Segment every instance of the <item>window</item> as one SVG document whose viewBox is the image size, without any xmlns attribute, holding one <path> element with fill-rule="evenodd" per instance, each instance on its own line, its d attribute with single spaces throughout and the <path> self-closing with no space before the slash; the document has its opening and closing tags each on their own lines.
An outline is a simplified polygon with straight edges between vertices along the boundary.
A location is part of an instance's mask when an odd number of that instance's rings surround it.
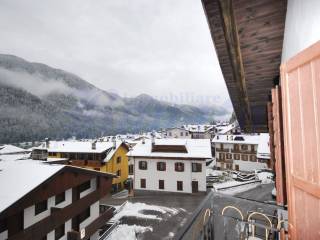
<svg viewBox="0 0 320 240">
<path fill-rule="evenodd" d="M 164 180 L 159 180 L 159 189 L 164 189 Z"/>
<path fill-rule="evenodd" d="M 181 181 L 177 181 L 177 191 L 183 191 L 183 182 Z"/>
<path fill-rule="evenodd" d="M 192 172 L 202 172 L 202 167 L 201 163 L 192 163 Z"/>
<path fill-rule="evenodd" d="M 130 164 L 129 167 L 129 175 L 133 175 L 133 164 Z"/>
<path fill-rule="evenodd" d="M 90 217 L 90 207 L 87 208 L 87 209 L 78 215 L 78 222 L 81 223 L 86 220 L 86 219 Z"/>
<path fill-rule="evenodd" d="M 254 152 L 255 150 L 255 146 L 253 145 L 251 145 L 251 151 Z"/>
<path fill-rule="evenodd" d="M 121 176 L 121 170 L 119 170 L 116 172 L 117 176 Z"/>
<path fill-rule="evenodd" d="M 248 145 L 241 145 L 241 150 L 248 150 Z"/>
<path fill-rule="evenodd" d="M 226 155 L 226 159 L 232 159 L 232 154 L 228 153 Z"/>
<path fill-rule="evenodd" d="M 169 136 L 172 136 L 172 134 L 173 133 L 169 132 Z"/>
<path fill-rule="evenodd" d="M 48 209 L 47 204 L 47 200 L 45 200 L 41 202 L 35 204 L 35 215 L 37 215 L 47 210 Z"/>
<path fill-rule="evenodd" d="M 140 188 L 146 188 L 146 179 L 140 179 Z"/>
<path fill-rule="evenodd" d="M 57 204 L 61 203 L 65 201 L 65 192 L 63 192 L 55 196 L 55 205 L 59 205 Z"/>
<path fill-rule="evenodd" d="M 166 171 L 166 163 L 164 162 L 157 162 L 157 170 L 160 171 Z"/>
<path fill-rule="evenodd" d="M 180 136 L 182 137 L 183 136 L 183 132 L 180 132 Z"/>
<path fill-rule="evenodd" d="M 178 172 L 184 172 L 184 163 L 178 162 L 176 162 L 175 165 L 175 171 Z"/>
<path fill-rule="evenodd" d="M 246 155 L 242 154 L 241 156 L 241 160 L 246 161 L 248 161 L 248 155 Z"/>
<path fill-rule="evenodd" d="M 139 169 L 142 170 L 147 170 L 147 162 L 145 161 L 139 161 Z"/>
<path fill-rule="evenodd" d="M 121 156 L 118 156 L 116 161 L 118 165 L 119 164 L 121 163 Z"/>
<path fill-rule="evenodd" d="M 239 150 L 239 144 L 235 144 L 234 146 L 234 150 L 237 151 Z"/>
<path fill-rule="evenodd" d="M 188 132 L 187 133 L 186 131 L 185 136 L 188 136 Z"/>
<path fill-rule="evenodd" d="M 250 161 L 251 161 L 255 162 L 256 160 L 256 156 L 254 155 L 250 155 Z"/>
<path fill-rule="evenodd" d="M 58 240 L 65 235 L 65 227 L 63 223 L 62 225 L 61 225 L 55 229 L 55 240 Z"/>
<path fill-rule="evenodd" d="M 78 189 L 80 193 L 88 189 L 90 189 L 91 185 L 90 179 L 89 181 L 85 182 L 78 186 L 79 189 Z"/>
<path fill-rule="evenodd" d="M 225 158 L 225 154 L 223 153 L 219 153 L 219 158 L 220 160 L 224 160 Z"/>
<path fill-rule="evenodd" d="M 232 169 L 233 168 L 233 164 L 229 163 L 231 164 L 227 163 L 226 166 L 227 169 Z"/>
<path fill-rule="evenodd" d="M 234 159 L 236 160 L 240 160 L 240 154 L 234 154 Z"/>
</svg>

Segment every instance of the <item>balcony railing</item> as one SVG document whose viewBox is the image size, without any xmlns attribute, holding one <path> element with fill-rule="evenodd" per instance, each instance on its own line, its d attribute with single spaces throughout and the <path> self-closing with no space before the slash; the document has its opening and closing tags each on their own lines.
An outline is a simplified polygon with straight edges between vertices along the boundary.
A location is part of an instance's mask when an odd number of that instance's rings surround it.
<svg viewBox="0 0 320 240">
<path fill-rule="evenodd" d="M 80 232 L 74 231 L 72 231 L 68 232 L 67 239 L 68 240 L 85 240 L 90 239 L 90 238 L 94 233 L 108 222 L 113 216 L 114 211 L 111 208 L 104 212 L 84 229 L 83 231 L 84 237 L 83 235 L 81 239 L 81 235 Z"/>
<path fill-rule="evenodd" d="M 216 151 L 223 152 L 229 152 L 230 150 L 231 149 L 217 148 L 216 147 Z"/>
<path fill-rule="evenodd" d="M 255 150 L 247 150 L 235 149 L 231 149 L 232 154 L 233 153 L 237 153 L 250 154 L 255 154 L 258 152 Z"/>
</svg>

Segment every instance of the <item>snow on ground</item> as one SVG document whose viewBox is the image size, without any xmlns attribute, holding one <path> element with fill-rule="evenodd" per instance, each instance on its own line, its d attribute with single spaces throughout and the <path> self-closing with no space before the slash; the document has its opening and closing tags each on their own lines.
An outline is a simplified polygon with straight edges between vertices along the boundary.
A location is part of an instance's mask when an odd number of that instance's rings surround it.
<svg viewBox="0 0 320 240">
<path fill-rule="evenodd" d="M 144 203 L 135 203 L 127 202 L 121 210 L 121 211 L 114 216 L 111 220 L 114 221 L 119 220 L 123 217 L 133 217 L 140 218 L 157 220 L 162 221 L 162 217 L 157 216 L 161 214 L 165 214 L 170 217 L 177 214 L 181 211 L 185 211 L 184 209 L 180 208 L 180 209 L 164 207 L 162 206 L 153 205 L 149 205 Z M 142 213 L 145 211 L 152 211 L 160 213 L 158 214 L 158 215 L 155 214 L 146 214 Z"/>
<path fill-rule="evenodd" d="M 116 227 L 116 229 L 114 229 L 112 233 L 108 238 L 108 240 L 136 240 L 138 234 L 143 233 L 147 231 L 153 231 L 152 227 L 145 227 L 136 225 L 132 225 L 122 224 Z"/>
<path fill-rule="evenodd" d="M 245 183 L 248 183 L 244 185 L 244 182 L 240 182 L 233 180 L 231 181 L 229 181 L 221 183 L 214 183 L 213 186 L 213 191 L 218 191 L 227 194 L 232 195 L 249 190 L 254 188 L 260 185 L 261 183 L 253 181 L 249 181 Z M 224 189 L 225 188 L 227 189 Z"/>
<path fill-rule="evenodd" d="M 258 174 L 257 172 L 258 179 L 262 181 L 262 184 L 266 184 L 271 183 L 273 182 L 272 178 L 273 180 L 273 173 L 269 172 L 259 172 Z"/>
<path fill-rule="evenodd" d="M 206 168 L 206 176 L 222 176 L 223 175 L 223 171 L 215 170 L 214 170 L 210 168 Z"/>
<path fill-rule="evenodd" d="M 239 186 L 232 188 L 221 190 L 219 191 L 221 192 L 229 195 L 233 195 L 243 192 L 253 189 L 259 186 L 262 183 L 256 183 L 258 182 L 254 183 Z"/>
</svg>

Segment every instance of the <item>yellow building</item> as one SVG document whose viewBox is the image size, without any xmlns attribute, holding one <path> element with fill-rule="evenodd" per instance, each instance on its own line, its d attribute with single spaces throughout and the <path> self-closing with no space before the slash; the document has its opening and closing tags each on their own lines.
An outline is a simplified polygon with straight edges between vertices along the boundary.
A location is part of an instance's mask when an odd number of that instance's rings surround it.
<svg viewBox="0 0 320 240">
<path fill-rule="evenodd" d="M 39 148 L 33 149 L 32 158 L 36 160 L 43 160 L 44 158 L 43 153 L 47 154 L 48 161 L 54 161 L 58 163 L 68 164 L 72 165 L 115 174 L 118 177 L 113 179 L 113 190 L 116 191 L 124 188 L 124 183 L 128 177 L 128 159 L 127 154 L 129 150 L 126 144 L 121 141 L 96 141 L 92 142 L 86 141 L 48 141 Z"/>
</svg>

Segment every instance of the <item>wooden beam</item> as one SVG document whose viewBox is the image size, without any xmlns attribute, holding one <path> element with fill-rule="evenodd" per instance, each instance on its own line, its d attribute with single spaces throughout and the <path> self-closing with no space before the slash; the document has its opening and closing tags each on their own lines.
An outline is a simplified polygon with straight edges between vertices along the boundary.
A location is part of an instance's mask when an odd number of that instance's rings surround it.
<svg viewBox="0 0 320 240">
<path fill-rule="evenodd" d="M 236 83 L 239 90 L 239 102 L 243 107 L 243 111 L 245 122 L 247 132 L 252 128 L 252 118 L 250 105 L 246 85 L 245 74 L 244 70 L 243 61 L 241 54 L 240 44 L 239 39 L 237 27 L 235 20 L 234 12 L 233 11 L 232 0 L 218 0 L 218 3 L 221 15 L 224 34 L 224 36 L 226 43 L 227 49 L 232 67 L 233 73 L 234 78 Z"/>
</svg>

